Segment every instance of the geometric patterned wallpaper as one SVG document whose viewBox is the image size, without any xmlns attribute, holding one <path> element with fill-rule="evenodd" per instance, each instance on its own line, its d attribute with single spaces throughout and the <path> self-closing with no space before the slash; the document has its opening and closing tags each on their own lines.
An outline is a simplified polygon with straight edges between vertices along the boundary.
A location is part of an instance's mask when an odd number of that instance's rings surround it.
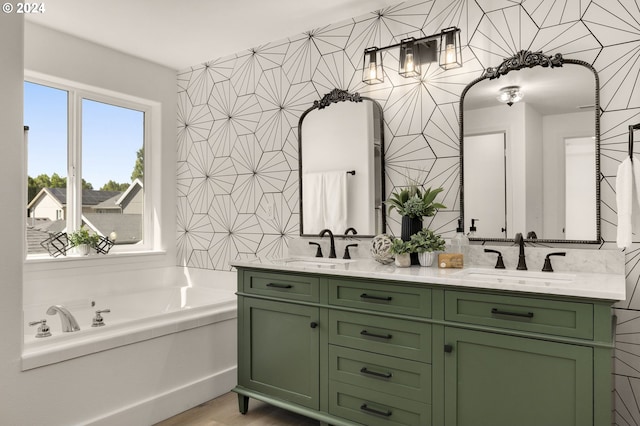
<svg viewBox="0 0 640 426">
<path fill-rule="evenodd" d="M 458 101 L 463 88 L 485 69 L 524 49 L 583 60 L 593 65 L 599 74 L 601 87 L 601 208 L 602 248 L 615 248 L 616 228 L 615 173 L 627 150 L 628 125 L 640 122 L 640 0 L 414 0 L 277 41 L 183 70 L 178 74 L 177 203 L 177 227 L 178 265 L 217 270 L 230 270 L 229 261 L 238 257 L 281 256 L 291 240 L 299 235 L 297 132 L 298 117 L 315 101 L 336 87 L 376 99 L 383 107 L 386 152 L 386 188 L 389 193 L 413 178 L 428 187 L 444 187 L 443 202 L 449 208 L 438 213 L 427 226 L 449 237 L 453 232 L 459 214 L 458 185 Z M 628 299 L 615 305 L 618 321 L 614 379 L 615 425 L 640 425 L 640 236 L 626 252 Z M 384 51 L 385 83 L 371 86 L 361 83 L 362 58 L 365 47 L 389 45 L 409 36 L 419 37 L 436 33 L 449 26 L 461 27 L 464 67 L 444 72 L 435 64 L 423 68 L 421 79 L 405 79 L 397 74 L 397 50 Z M 398 216 L 388 217 L 390 232 L 399 233 Z"/>
</svg>

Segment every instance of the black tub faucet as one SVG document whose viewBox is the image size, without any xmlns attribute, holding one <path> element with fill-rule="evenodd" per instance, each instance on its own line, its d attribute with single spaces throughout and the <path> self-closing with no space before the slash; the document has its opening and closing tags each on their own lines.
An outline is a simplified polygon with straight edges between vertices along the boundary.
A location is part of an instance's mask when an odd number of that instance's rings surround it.
<svg viewBox="0 0 640 426">
<path fill-rule="evenodd" d="M 524 239 L 522 235 L 522 233 L 517 233 L 515 236 L 515 243 L 519 245 L 519 253 L 518 264 L 516 269 L 519 270 L 526 270 L 528 269 L 526 264 L 524 243 L 525 245 Z"/>
<path fill-rule="evenodd" d="M 326 234 L 328 233 L 330 238 L 330 251 L 329 258 L 336 258 L 335 243 L 334 236 L 331 230 L 329 229 L 324 229 L 319 233 L 319 237 L 321 238 Z"/>
</svg>

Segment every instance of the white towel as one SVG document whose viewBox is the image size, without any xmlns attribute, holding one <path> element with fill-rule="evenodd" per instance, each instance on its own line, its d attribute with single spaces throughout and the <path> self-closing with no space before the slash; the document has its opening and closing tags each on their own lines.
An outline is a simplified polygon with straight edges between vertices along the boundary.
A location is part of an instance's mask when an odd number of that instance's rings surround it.
<svg viewBox="0 0 640 426">
<path fill-rule="evenodd" d="M 326 227 L 338 233 L 344 232 L 347 228 L 347 175 L 345 171 L 338 171 L 323 173 L 325 201 L 324 208 L 324 215 Z"/>
<path fill-rule="evenodd" d="M 616 178 L 616 201 L 618 218 L 617 231 L 617 247 L 624 248 L 631 246 L 633 238 L 633 234 L 640 231 L 640 161 L 634 157 L 633 162 L 629 156 L 618 167 Z"/>
<path fill-rule="evenodd" d="M 303 231 L 306 234 L 319 233 L 324 227 L 324 202 L 325 202 L 323 173 L 305 173 L 303 179 Z"/>
<path fill-rule="evenodd" d="M 347 227 L 347 180 L 345 171 L 337 171 L 333 172 L 319 172 L 305 173 L 303 177 L 303 230 L 305 234 L 310 234 L 317 233 L 326 228 L 338 233 L 343 232 Z"/>
</svg>

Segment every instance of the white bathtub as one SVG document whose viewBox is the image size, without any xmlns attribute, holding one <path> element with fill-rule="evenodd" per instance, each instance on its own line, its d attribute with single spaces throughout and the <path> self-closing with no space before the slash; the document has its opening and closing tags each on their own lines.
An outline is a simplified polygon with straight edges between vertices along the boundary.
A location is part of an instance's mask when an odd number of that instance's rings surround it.
<svg viewBox="0 0 640 426">
<path fill-rule="evenodd" d="M 75 317 L 80 327 L 80 331 L 72 332 L 62 332 L 59 314 L 47 316 L 46 312 L 51 304 L 25 306 L 23 310 L 24 316 L 24 345 L 22 357 L 22 369 L 27 370 L 102 351 L 200 327 L 235 318 L 237 317 L 236 297 L 233 291 L 196 287 L 162 287 L 157 289 L 133 292 L 123 295 L 109 296 L 54 302 L 65 306 Z M 30 327 L 27 323 L 45 318 L 53 336 L 42 338 L 36 338 L 37 326 Z M 92 320 L 95 315 L 95 310 L 111 309 L 109 313 L 102 314 L 105 326 L 92 328 Z"/>
</svg>

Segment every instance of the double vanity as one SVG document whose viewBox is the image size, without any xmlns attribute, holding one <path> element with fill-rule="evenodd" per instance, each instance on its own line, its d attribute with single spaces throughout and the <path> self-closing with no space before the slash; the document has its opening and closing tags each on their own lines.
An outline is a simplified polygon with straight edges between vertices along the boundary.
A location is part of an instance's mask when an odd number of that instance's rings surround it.
<svg viewBox="0 0 640 426">
<path fill-rule="evenodd" d="M 461 211 L 459 221 L 473 244 L 464 248 L 465 269 L 397 268 L 366 259 L 347 260 L 306 257 L 231 262 L 238 269 L 238 387 L 240 411 L 246 413 L 250 397 L 259 399 L 332 425 L 485 426 L 598 426 L 611 424 L 613 333 L 612 303 L 625 299 L 624 254 L 605 250 L 557 250 L 570 244 L 603 245 L 600 222 L 600 129 L 599 80 L 595 69 L 587 62 L 522 50 L 468 84 L 460 96 L 460 191 L 447 189 L 444 204 Z M 385 197 L 401 187 L 386 191 L 385 184 L 399 181 L 399 166 L 395 158 L 393 180 L 385 174 L 384 110 L 377 100 L 336 89 L 302 113 L 298 128 L 300 236 L 317 238 L 321 229 L 331 228 L 349 244 L 348 230 L 358 229 L 357 239 L 386 233 L 399 236 L 401 229 L 387 229 Z M 497 92 L 519 89 L 527 90 L 525 101 L 511 100 L 506 105 L 496 102 Z M 493 269 L 496 259 L 482 250 L 488 241 L 505 253 L 506 270 Z M 339 174 L 341 185 L 322 193 L 315 174 Z M 520 245 L 518 269 L 524 269 L 524 234 L 530 247 L 527 262 L 531 271 L 516 270 L 513 242 Z M 426 176 L 408 176 L 406 182 L 434 183 Z M 301 238 L 303 249 L 289 252 L 306 253 L 311 243 Z M 333 233 L 330 252 L 335 253 Z"/>
<path fill-rule="evenodd" d="M 241 413 L 247 411 L 249 398 L 259 399 L 332 425 L 469 425 L 476 426 L 603 425 L 611 423 L 612 354 L 613 345 L 611 304 L 624 298 L 625 286 L 624 274 L 497 270 L 483 266 L 451 269 L 413 267 L 398 268 L 368 259 L 349 260 L 295 257 L 277 260 L 258 259 L 234 262 L 238 272 L 238 392 Z"/>
</svg>

